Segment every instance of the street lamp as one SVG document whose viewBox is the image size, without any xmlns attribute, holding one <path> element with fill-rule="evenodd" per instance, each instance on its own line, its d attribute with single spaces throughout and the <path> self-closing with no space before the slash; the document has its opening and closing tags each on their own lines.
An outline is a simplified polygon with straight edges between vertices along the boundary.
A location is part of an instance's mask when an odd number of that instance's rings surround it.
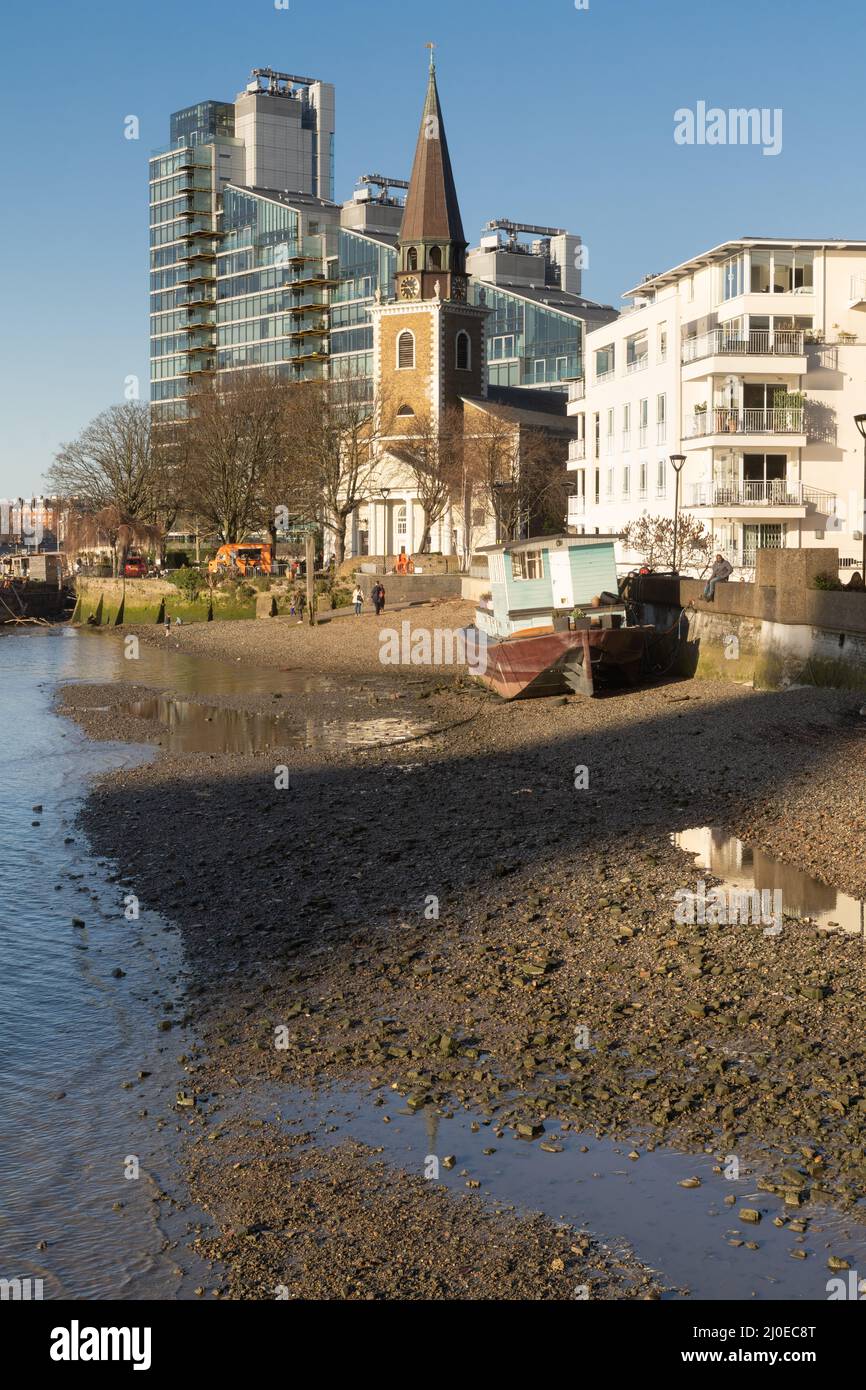
<svg viewBox="0 0 866 1390">
<path fill-rule="evenodd" d="M 855 423 L 864 441 L 864 484 L 863 488 L 864 494 L 863 512 L 861 518 L 862 549 L 861 576 L 866 583 L 866 413 L 861 413 L 854 416 Z"/>
<path fill-rule="evenodd" d="M 686 456 L 681 454 L 670 455 L 670 463 L 675 472 L 675 497 L 673 543 L 673 571 L 678 574 L 677 558 L 678 554 L 678 521 L 680 486 L 680 474 L 686 461 Z"/>
<path fill-rule="evenodd" d="M 391 487 L 381 486 L 379 491 L 383 501 L 383 529 L 382 534 L 383 556 L 383 573 L 385 572 L 387 564 L 387 501 L 391 491 Z"/>
</svg>

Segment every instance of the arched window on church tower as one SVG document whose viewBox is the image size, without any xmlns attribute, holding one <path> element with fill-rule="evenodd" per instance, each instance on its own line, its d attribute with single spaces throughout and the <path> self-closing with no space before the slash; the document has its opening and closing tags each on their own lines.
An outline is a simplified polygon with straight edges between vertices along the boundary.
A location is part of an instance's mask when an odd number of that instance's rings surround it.
<svg viewBox="0 0 866 1390">
<path fill-rule="evenodd" d="M 407 254 L 407 269 L 411 271 L 417 271 L 418 267 L 418 258 L 417 249 L 414 247 L 409 247 Z"/>
<path fill-rule="evenodd" d="M 415 343 L 414 334 L 409 330 L 405 330 L 399 334 L 397 342 L 397 368 L 402 369 L 410 369 L 415 367 Z"/>
<path fill-rule="evenodd" d="M 429 252 L 429 264 L 431 269 L 438 270 L 442 268 L 442 251 L 440 246 L 432 246 Z"/>
<path fill-rule="evenodd" d="M 470 339 L 468 333 L 464 331 L 459 331 L 456 337 L 456 344 L 455 363 L 457 370 L 469 370 L 471 366 L 471 348 Z"/>
</svg>

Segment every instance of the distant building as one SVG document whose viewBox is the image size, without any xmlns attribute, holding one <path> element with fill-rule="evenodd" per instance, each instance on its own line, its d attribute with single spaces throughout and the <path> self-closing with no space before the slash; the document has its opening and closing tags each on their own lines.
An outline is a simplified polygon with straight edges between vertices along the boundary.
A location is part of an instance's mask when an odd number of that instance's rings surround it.
<svg viewBox="0 0 866 1390">
<path fill-rule="evenodd" d="M 378 295 L 391 297 L 407 180 L 364 174 L 350 199 L 334 202 L 335 95 L 330 83 L 258 68 L 233 102 L 207 100 L 171 114 L 169 145 L 150 160 L 151 402 L 156 421 L 183 418 L 189 391 L 220 373 L 264 367 L 291 381 L 354 377 L 373 390 L 372 309 Z M 479 246 L 467 255 L 468 301 L 486 308 L 486 353 L 491 384 L 565 389 L 566 382 L 582 374 L 586 333 L 617 315 L 614 309 L 582 298 L 583 251 L 580 237 L 562 230 L 501 220 L 489 224 Z"/>
<path fill-rule="evenodd" d="M 20 548 L 54 550 L 61 544 L 64 537 L 63 512 L 58 498 L 35 496 L 28 498 L 0 499 L 0 545 L 9 549 Z"/>
<path fill-rule="evenodd" d="M 261 188 L 327 201 L 333 198 L 334 158 L 334 87 L 313 79 L 256 68 L 244 91 L 232 102 L 204 101 L 172 114 L 169 146 L 150 159 L 151 365 L 151 400 L 156 420 L 183 418 L 185 399 L 198 381 L 212 378 L 218 367 L 217 276 L 246 271 L 253 286 L 269 280 L 266 249 L 282 237 L 292 219 L 284 212 L 276 212 L 271 198 L 252 208 L 230 199 L 229 220 L 231 256 L 216 261 L 225 235 L 223 202 L 227 186 Z M 228 330 L 226 348 L 237 346 L 235 330 Z"/>
<path fill-rule="evenodd" d="M 585 378 L 571 385 L 569 409 L 578 430 L 566 465 L 576 481 L 567 521 L 580 534 L 617 533 L 643 513 L 673 517 L 674 477 L 669 456 L 683 454 L 680 507 L 704 521 L 714 545 L 748 578 L 760 547 L 838 546 L 842 570 L 860 569 L 864 520 L 863 443 L 853 417 L 866 409 L 866 241 L 744 238 L 723 243 L 629 290 L 630 307 L 614 321 L 588 334 Z M 626 568 L 641 557 L 618 545 L 618 561 Z"/>
<path fill-rule="evenodd" d="M 405 550 L 407 558 L 424 550 L 466 557 L 475 547 L 498 540 L 497 521 L 488 500 L 476 508 L 470 488 L 451 487 L 445 505 L 426 517 L 417 472 L 405 461 L 414 437 L 437 441 L 447 411 L 447 429 L 459 430 L 464 441 L 503 431 L 515 458 L 520 458 L 525 430 L 549 440 L 553 470 L 557 455 L 564 462 L 570 430 L 564 393 L 488 386 L 487 323 L 492 309 L 470 296 L 467 250 L 433 63 L 397 243 L 393 287 L 377 282 L 373 303 L 367 305 L 372 331 L 370 342 L 375 400 L 389 402 L 395 411 L 386 435 L 378 440 L 374 472 L 352 517 L 347 549 L 349 555 L 372 555 L 387 563 Z M 370 266 L 378 244 L 368 236 Z M 344 237 L 361 235 L 343 230 Z"/>
</svg>

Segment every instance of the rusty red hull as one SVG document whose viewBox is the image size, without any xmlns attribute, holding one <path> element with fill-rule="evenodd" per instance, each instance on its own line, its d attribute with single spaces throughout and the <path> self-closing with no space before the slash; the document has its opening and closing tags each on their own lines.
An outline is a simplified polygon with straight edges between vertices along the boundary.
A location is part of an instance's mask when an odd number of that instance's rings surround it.
<svg viewBox="0 0 866 1390">
<path fill-rule="evenodd" d="M 571 693 L 594 694 L 599 677 L 614 676 L 630 684 L 640 679 L 647 638 L 652 629 L 636 627 L 568 631 L 508 639 L 487 645 L 487 668 L 479 678 L 505 700 Z"/>
</svg>

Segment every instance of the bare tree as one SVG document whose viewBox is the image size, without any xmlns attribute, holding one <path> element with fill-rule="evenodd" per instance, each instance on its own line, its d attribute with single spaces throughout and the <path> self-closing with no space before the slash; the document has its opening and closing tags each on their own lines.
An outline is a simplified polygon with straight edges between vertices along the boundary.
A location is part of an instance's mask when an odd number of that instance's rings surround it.
<svg viewBox="0 0 866 1390">
<path fill-rule="evenodd" d="M 158 520 L 161 462 L 154 448 L 149 406 L 131 401 L 106 410 L 89 423 L 75 441 L 62 446 L 47 474 L 48 487 L 65 497 L 79 518 L 89 517 L 96 528 L 107 535 L 113 552 L 115 573 L 123 565 L 132 534 L 139 528 L 154 527 Z"/>
<path fill-rule="evenodd" d="M 646 512 L 625 527 L 619 538 L 628 549 L 638 554 L 650 569 L 673 570 L 676 566 L 674 552 L 674 528 L 672 518 L 664 516 L 651 516 Z M 676 539 L 679 569 L 694 567 L 703 570 L 711 557 L 713 538 L 701 521 L 688 513 L 679 513 Z"/>
<path fill-rule="evenodd" d="M 471 422 L 467 421 L 467 447 L 472 459 L 470 471 L 486 509 L 495 517 L 497 539 L 511 540 L 524 533 L 546 534 L 560 530 L 567 507 L 567 480 L 563 464 L 567 449 L 566 439 L 541 428 L 532 428 L 516 421 L 506 413 L 474 410 Z"/>
<path fill-rule="evenodd" d="M 286 387 L 269 372 L 253 372 L 234 375 L 217 385 L 205 387 L 191 397 L 185 451 L 187 505 L 226 542 L 239 542 L 250 529 L 260 527 L 263 517 L 262 487 L 265 479 L 271 475 L 282 452 Z"/>
<path fill-rule="evenodd" d="M 321 525 L 331 540 L 337 567 L 344 561 L 349 517 L 369 494 L 376 469 L 379 439 L 391 428 L 391 409 L 385 398 L 372 398 L 365 378 L 351 378 L 293 386 L 284 421 L 283 454 L 269 488 L 274 499 L 281 498 L 289 512 L 309 524 Z"/>
<path fill-rule="evenodd" d="M 463 438 L 464 416 L 460 407 L 452 405 L 438 415 L 429 410 L 398 418 L 406 423 L 398 436 L 387 442 L 388 452 L 408 466 L 413 476 L 415 487 L 423 512 L 423 531 L 418 553 L 429 553 L 433 527 L 445 513 L 452 498 L 459 490 L 464 479 Z"/>
</svg>

